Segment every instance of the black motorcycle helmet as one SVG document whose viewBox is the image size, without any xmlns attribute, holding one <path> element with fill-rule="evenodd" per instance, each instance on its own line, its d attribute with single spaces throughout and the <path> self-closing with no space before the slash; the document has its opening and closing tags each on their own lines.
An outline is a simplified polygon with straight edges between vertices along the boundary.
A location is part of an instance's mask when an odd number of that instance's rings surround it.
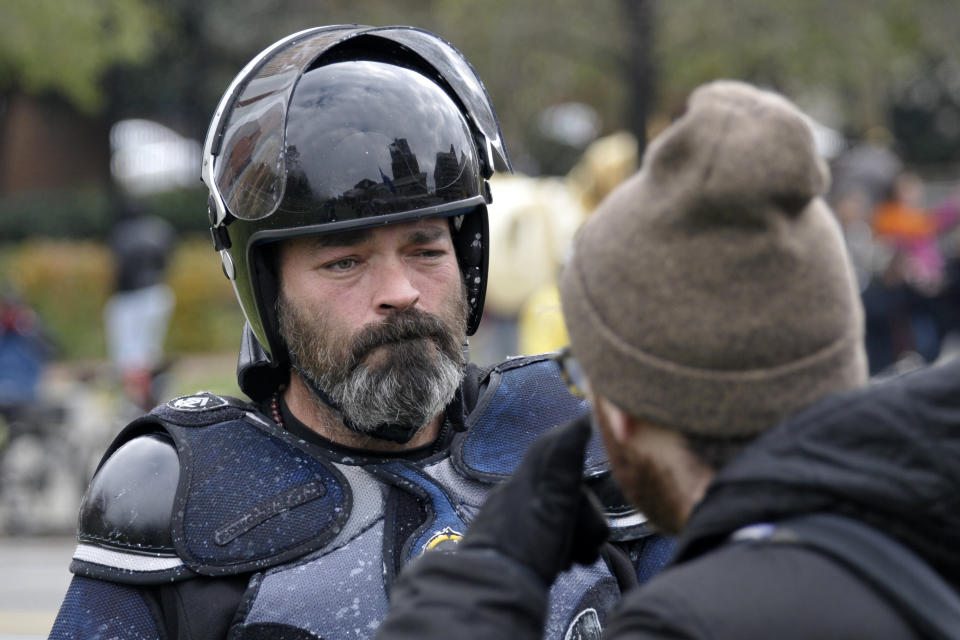
<svg viewBox="0 0 960 640">
<path fill-rule="evenodd" d="M 277 329 L 276 306 L 278 287 L 271 244 L 295 236 L 323 234 L 436 217 L 448 217 L 469 304 L 468 336 L 476 330 L 483 309 L 489 248 L 486 205 L 491 201 L 487 180 L 494 170 L 511 170 L 496 116 L 480 78 L 456 48 L 435 35 L 417 28 L 343 25 L 310 29 L 287 37 L 264 50 L 239 73 L 223 96 L 209 128 L 204 147 L 202 178 L 210 191 L 209 210 L 213 240 L 246 318 L 238 368 L 239 387 L 253 399 L 266 398 L 288 377 L 289 356 Z"/>
</svg>

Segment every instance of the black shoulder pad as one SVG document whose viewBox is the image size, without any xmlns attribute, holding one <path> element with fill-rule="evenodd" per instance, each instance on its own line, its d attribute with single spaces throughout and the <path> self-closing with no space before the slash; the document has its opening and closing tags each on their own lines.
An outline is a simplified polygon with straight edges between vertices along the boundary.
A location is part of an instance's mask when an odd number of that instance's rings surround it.
<svg viewBox="0 0 960 640">
<path fill-rule="evenodd" d="M 81 505 L 78 526 L 79 545 L 71 569 L 82 575 L 116 578 L 115 574 L 123 574 L 124 581 L 149 582 L 161 576 L 166 578 L 178 575 L 184 568 L 175 551 L 171 534 L 171 518 L 180 475 L 180 464 L 176 448 L 168 436 L 161 433 L 150 433 L 135 437 L 121 445 L 104 460 L 90 484 Z"/>
<path fill-rule="evenodd" d="M 132 439 L 123 445 L 107 459 L 94 477 L 82 502 L 79 519 L 80 540 L 87 539 L 123 549 L 174 551 L 170 530 L 171 514 L 179 478 L 180 467 L 176 449 L 169 437 L 161 434 L 149 434 Z"/>
</svg>

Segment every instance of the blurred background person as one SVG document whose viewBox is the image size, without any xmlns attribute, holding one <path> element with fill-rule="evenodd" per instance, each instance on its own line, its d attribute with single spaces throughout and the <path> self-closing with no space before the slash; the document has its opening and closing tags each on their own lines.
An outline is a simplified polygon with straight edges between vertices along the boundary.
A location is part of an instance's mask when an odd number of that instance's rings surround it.
<svg viewBox="0 0 960 640">
<path fill-rule="evenodd" d="M 0 414 L 8 421 L 14 419 L 23 411 L 30 408 L 39 400 L 42 377 L 48 363 L 54 356 L 56 352 L 53 342 L 43 327 L 36 312 L 11 290 L 7 289 L 0 294 Z M 5 440 L 0 433 L 0 444 Z"/>
<path fill-rule="evenodd" d="M 958 328 L 960 319 L 954 263 L 957 253 L 951 242 L 951 233 L 960 218 L 960 211 L 949 198 L 931 207 L 925 180 L 915 169 L 908 167 L 895 152 L 883 144 L 874 142 L 853 147 L 838 158 L 833 167 L 835 182 L 829 198 L 844 234 L 858 280 L 866 314 L 866 345 L 871 376 L 883 376 L 903 371 L 945 356 L 943 348 L 945 337 Z"/>
<path fill-rule="evenodd" d="M 541 353 L 560 349 L 568 344 L 569 340 L 562 316 L 556 281 L 560 269 L 568 255 L 573 233 L 607 194 L 633 173 L 638 165 L 639 144 L 635 136 L 627 131 L 619 131 L 592 141 L 565 177 L 569 195 L 566 206 L 560 210 L 562 226 L 566 227 L 562 243 L 553 242 L 547 255 L 550 262 L 548 276 L 538 281 L 519 305 L 517 312 L 518 322 L 517 348 L 521 354 Z M 558 208 L 546 199 L 541 199 L 540 206 L 551 211 L 550 219 L 558 218 Z"/>
<path fill-rule="evenodd" d="M 158 216 L 150 215 L 131 203 L 125 202 L 119 207 L 116 224 L 110 235 L 109 244 L 114 261 L 114 290 L 104 309 L 105 332 L 110 359 L 121 380 L 128 399 L 136 406 L 145 410 L 152 408 L 160 395 L 154 386 L 167 365 L 164 360 L 164 343 L 175 302 L 174 293 L 165 281 L 169 258 L 175 244 L 175 233 L 171 225 Z"/>
<path fill-rule="evenodd" d="M 922 180 L 915 173 L 904 170 L 893 178 L 884 197 L 872 212 L 871 226 L 875 241 L 887 257 L 886 263 L 864 292 L 864 300 L 868 313 L 868 350 L 872 374 L 878 374 L 902 361 L 907 367 L 912 362 L 931 362 L 939 356 L 941 333 L 931 302 L 944 286 L 944 262 L 938 243 L 942 230 L 936 219 L 925 209 Z"/>
</svg>

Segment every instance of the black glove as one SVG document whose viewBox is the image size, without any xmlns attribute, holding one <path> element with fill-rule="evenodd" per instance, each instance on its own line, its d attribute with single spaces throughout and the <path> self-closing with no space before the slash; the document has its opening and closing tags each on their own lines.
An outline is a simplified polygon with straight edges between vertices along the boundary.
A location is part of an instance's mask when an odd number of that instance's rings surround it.
<svg viewBox="0 0 960 640">
<path fill-rule="evenodd" d="M 549 586 L 558 573 L 569 568 L 573 563 L 590 564 L 598 559 L 600 548 L 609 532 L 597 500 L 582 482 L 585 447 L 591 435 L 590 417 L 585 416 L 543 434 L 531 446 L 518 470 L 509 481 L 493 490 L 475 519 L 470 525 L 461 546 L 472 548 L 493 548 L 511 557 L 534 571 Z"/>
</svg>

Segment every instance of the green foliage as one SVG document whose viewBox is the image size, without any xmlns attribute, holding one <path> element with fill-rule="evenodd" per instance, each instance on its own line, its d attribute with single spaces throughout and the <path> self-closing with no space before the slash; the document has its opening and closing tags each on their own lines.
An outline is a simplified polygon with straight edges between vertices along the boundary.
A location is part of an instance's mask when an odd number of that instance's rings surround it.
<svg viewBox="0 0 960 640">
<path fill-rule="evenodd" d="M 924 62 L 930 55 L 949 55 L 955 46 L 956 26 L 960 21 L 960 6 L 952 0 L 876 0 L 867 4 L 858 0 L 823 0 L 799 2 L 795 0 L 689 0 L 658 3 L 658 55 L 661 69 L 661 97 L 664 105 L 678 105 L 694 86 L 719 77 L 742 79 L 771 86 L 799 99 L 819 93 L 830 95 L 843 115 L 847 129 L 862 132 L 874 126 L 885 126 L 892 89 L 898 84 L 925 71 Z"/>
<path fill-rule="evenodd" d="M 33 240 L 11 249 L 2 262 L 4 269 L 0 274 L 0 283 L 12 287 L 38 314 L 43 325 L 52 337 L 60 355 L 70 358 L 102 357 L 106 349 L 101 324 L 102 310 L 110 291 L 112 275 L 109 254 L 103 246 L 88 242 L 68 242 L 60 240 Z"/>
<path fill-rule="evenodd" d="M 56 0 L 5 0 L 0 11 L 0 89 L 17 85 L 28 93 L 58 92 L 65 96 L 80 110 L 93 114 L 103 106 L 104 96 L 98 80 L 110 67 L 121 62 L 140 62 L 150 53 L 153 38 L 165 28 L 161 12 L 148 0 L 75 0 L 67 3 Z"/>
<path fill-rule="evenodd" d="M 176 230 L 182 234 L 186 234 L 195 232 L 205 234 L 209 239 L 209 230 L 210 224 L 207 212 L 207 204 L 208 192 L 200 183 L 198 177 L 198 186 L 193 188 L 174 189 L 143 197 L 142 203 L 145 210 L 164 218 L 172 224 Z"/>
<path fill-rule="evenodd" d="M 0 198 L 0 237 L 5 243 L 39 236 L 51 238 L 81 238 L 104 237 L 112 219 L 109 197 L 105 190 L 93 187 L 26 192 Z"/>
<path fill-rule="evenodd" d="M 176 295 L 176 305 L 168 336 L 167 344 L 170 351 L 179 353 L 220 352 L 226 350 L 234 353 L 238 350 L 243 318 L 229 281 L 223 276 L 218 255 L 214 252 L 209 238 L 201 236 L 192 236 L 181 242 L 172 261 L 167 280 Z"/>
<path fill-rule="evenodd" d="M 224 395 L 247 399 L 239 387 L 236 375 L 236 348 L 224 353 L 178 358 L 171 369 L 170 384 L 165 394 L 168 398 L 192 394 L 200 390 L 205 390 L 220 395 Z"/>
<path fill-rule="evenodd" d="M 531 171 L 562 166 L 561 152 L 538 139 L 537 118 L 542 110 L 559 102 L 578 101 L 591 105 L 602 117 L 604 134 L 632 126 L 630 98 L 634 84 L 643 80 L 629 75 L 639 67 L 631 58 L 637 35 L 626 18 L 627 8 L 646 1 L 654 7 L 653 41 L 654 65 L 652 113 L 664 121 L 676 113 L 693 87 L 716 78 L 739 78 L 782 90 L 831 125 L 859 135 L 876 126 L 890 129 L 889 114 L 898 86 L 916 77 L 936 78 L 937 72 L 923 61 L 930 59 L 956 59 L 956 29 L 960 21 L 960 4 L 953 0 L 700 0 L 665 1 L 647 0 L 488 0 L 482 3 L 459 0 L 328 0 L 319 11 L 314 0 L 278 0 L 267 5 L 256 0 L 212 0 L 196 11 L 188 11 L 184 0 L 175 0 L 182 15 L 190 15 L 209 43 L 204 51 L 220 54 L 220 63 L 209 66 L 203 77 L 221 91 L 244 62 L 263 46 L 290 32 L 322 23 L 411 24 L 435 31 L 462 50 L 483 79 L 499 115 L 507 145 L 519 169 Z M 957 73 L 942 81 L 950 88 L 959 85 Z M 195 113 L 209 114 L 216 100 L 212 99 Z M 206 64 L 209 55 L 196 60 Z"/>
<path fill-rule="evenodd" d="M 219 97 L 234 75 L 254 54 L 278 38 L 310 26 L 340 23 L 416 25 L 436 32 L 460 48 L 480 74 L 495 104 L 511 155 L 521 171 L 561 170 L 563 153 L 538 139 L 537 116 L 546 108 L 567 100 L 587 103 L 601 114 L 604 134 L 633 125 L 630 100 L 639 81 L 634 56 L 637 34 L 626 17 L 628 8 L 645 1 L 654 7 L 653 41 L 654 67 L 652 112 L 662 121 L 674 115 L 694 86 L 719 77 L 744 79 L 784 91 L 808 109 L 820 105 L 832 124 L 857 134 L 879 125 L 890 129 L 890 105 L 910 79 L 943 76 L 925 61 L 956 59 L 956 25 L 960 23 L 960 5 L 954 0 L 696 0 L 670 2 L 651 0 L 487 0 L 483 3 L 460 0 L 300 0 L 206 0 L 98 0 L 8 0 L 0 5 L 0 90 L 18 86 L 31 92 L 58 90 L 87 111 L 102 103 L 101 86 L 107 84 L 109 118 L 148 117 L 168 124 L 187 136 L 201 138 Z M 938 82 L 954 88 L 960 80 L 954 72 Z"/>
<path fill-rule="evenodd" d="M 38 237 L 70 239 L 89 239 L 106 240 L 115 218 L 114 204 L 106 190 L 94 187 L 81 187 L 72 189 L 26 192 L 0 198 L 0 239 L 7 243 Z M 201 232 L 206 233 L 209 226 L 206 210 L 207 193 L 204 187 L 176 189 L 144 197 L 138 200 L 145 210 L 169 221 L 180 234 Z"/>
<path fill-rule="evenodd" d="M 57 345 L 60 356 L 66 359 L 104 358 L 106 354 L 102 310 L 111 292 L 113 276 L 113 265 L 108 249 L 101 242 L 34 239 L 15 246 L 10 244 L 0 252 L 0 287 L 10 287 L 37 311 L 43 323 Z M 192 235 L 181 242 L 172 258 L 167 280 L 175 295 L 176 305 L 167 336 L 166 351 L 173 354 L 237 352 L 243 319 L 229 283 L 222 275 L 217 255 L 213 251 L 207 238 Z"/>
</svg>

